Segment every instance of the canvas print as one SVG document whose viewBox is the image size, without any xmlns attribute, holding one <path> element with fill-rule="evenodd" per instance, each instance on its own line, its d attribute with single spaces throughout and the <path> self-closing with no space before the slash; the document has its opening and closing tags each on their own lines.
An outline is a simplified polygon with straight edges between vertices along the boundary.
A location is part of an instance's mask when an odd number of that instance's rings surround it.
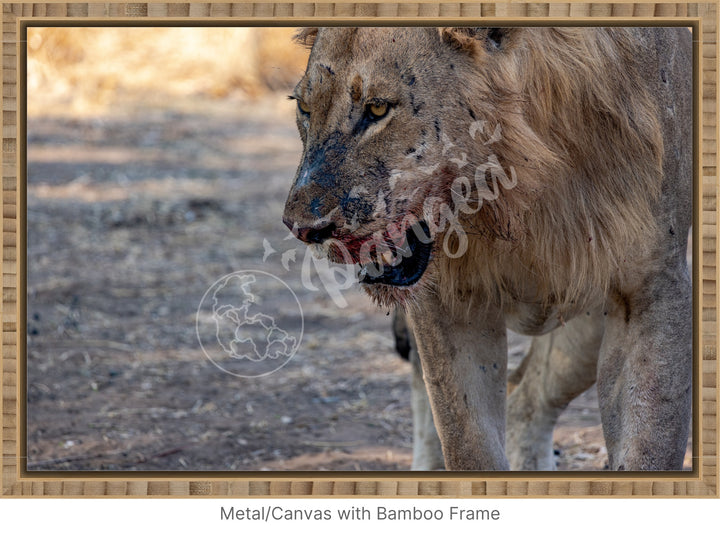
<svg viewBox="0 0 720 535">
<path fill-rule="evenodd" d="M 692 35 L 688 28 L 519 27 L 187 28 L 31 28 L 27 31 L 27 470 L 32 471 L 221 471 L 414 470 L 659 471 L 691 469 L 692 317 L 689 234 L 692 217 Z"/>
</svg>

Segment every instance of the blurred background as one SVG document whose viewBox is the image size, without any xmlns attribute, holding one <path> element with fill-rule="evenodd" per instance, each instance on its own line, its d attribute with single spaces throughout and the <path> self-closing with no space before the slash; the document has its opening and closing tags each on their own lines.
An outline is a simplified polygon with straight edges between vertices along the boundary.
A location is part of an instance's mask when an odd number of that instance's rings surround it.
<svg viewBox="0 0 720 535">
<path fill-rule="evenodd" d="M 406 469 L 410 462 L 409 365 L 395 355 L 388 311 L 377 310 L 355 286 L 343 292 L 347 306 L 338 308 L 315 276 L 312 285 L 302 283 L 301 268 L 307 248 L 291 238 L 280 217 L 301 152 L 293 102 L 286 98 L 303 73 L 309 51 L 292 43 L 293 28 L 30 28 L 28 35 L 28 464 L 30 470 L 227 470 Z M 222 278 L 238 270 L 257 270 L 277 276 L 296 293 L 304 321 L 290 291 L 263 278 L 254 303 L 271 314 L 278 327 L 296 336 L 303 326 L 302 342 L 287 365 L 263 377 L 240 377 L 227 373 L 207 359 L 196 333 L 204 296 Z"/>
<path fill-rule="evenodd" d="M 336 274 L 310 262 L 304 246 L 290 237 L 280 218 L 301 151 L 293 103 L 286 98 L 303 72 L 309 51 L 291 43 L 293 28 L 29 28 L 27 77 L 28 381 L 28 470 L 406 470 L 411 460 L 410 365 L 395 354 L 390 311 L 375 308 L 355 284 L 333 299 L 323 284 Z M 268 283 L 256 300 L 282 330 L 303 334 L 294 356 L 281 369 L 261 377 L 237 377 L 209 361 L 196 333 L 207 292 L 227 275 L 240 270 L 263 271 L 288 285 Z M 602 470 L 607 460 L 593 390 L 575 401 L 564 415 L 555 437 L 560 469 Z M 518 362 L 528 342 L 514 334 L 510 340 L 512 366 Z M 302 281 L 303 263 L 311 278 Z"/>
<path fill-rule="evenodd" d="M 188 97 L 205 99 L 256 98 L 278 91 L 287 94 L 303 73 L 308 54 L 304 48 L 290 44 L 295 28 L 28 28 L 28 90 L 34 98 L 28 100 L 28 116 L 61 115 L 84 116 L 110 113 L 120 104 L 171 105 L 168 99 Z"/>
</svg>

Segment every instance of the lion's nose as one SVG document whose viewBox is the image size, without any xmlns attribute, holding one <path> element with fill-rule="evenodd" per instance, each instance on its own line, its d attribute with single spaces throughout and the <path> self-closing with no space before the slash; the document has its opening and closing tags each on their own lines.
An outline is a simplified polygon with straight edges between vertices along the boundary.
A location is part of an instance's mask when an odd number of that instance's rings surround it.
<svg viewBox="0 0 720 535">
<path fill-rule="evenodd" d="M 312 226 L 300 227 L 293 222 L 284 218 L 283 221 L 286 226 L 291 229 L 291 230 L 296 237 L 302 241 L 309 244 L 313 243 L 320 244 L 332 236 L 337 227 L 335 223 L 326 221 L 320 222 Z"/>
</svg>

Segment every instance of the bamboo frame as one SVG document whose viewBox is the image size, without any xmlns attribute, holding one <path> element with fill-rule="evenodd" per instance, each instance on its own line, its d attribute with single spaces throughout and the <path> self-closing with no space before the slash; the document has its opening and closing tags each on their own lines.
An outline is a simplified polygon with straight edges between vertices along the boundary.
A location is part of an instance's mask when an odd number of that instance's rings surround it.
<svg viewBox="0 0 720 535">
<path fill-rule="evenodd" d="M 2 202 L 0 209 L 2 216 L 2 332 L 0 418 L 2 496 L 336 496 L 398 496 L 407 497 L 454 496 L 697 496 L 718 497 L 718 472 L 717 265 L 717 211 L 718 86 L 717 2 L 685 3 L 404 3 L 331 3 L 320 1 L 285 3 L 6 3 L 2 7 Z M 546 24 L 571 21 L 589 23 L 688 24 L 701 37 L 695 48 L 696 71 L 694 256 L 693 260 L 695 373 L 693 446 L 695 459 L 693 472 L 653 473 L 534 474 L 524 473 L 480 474 L 425 473 L 391 474 L 334 473 L 323 474 L 259 473 L 206 474 L 150 473 L 26 473 L 21 462 L 23 450 L 24 348 L 24 300 L 18 291 L 19 278 L 24 271 L 23 201 L 21 193 L 25 170 L 23 91 L 24 87 L 23 25 L 34 20 L 59 24 L 95 23 L 101 25 L 132 22 L 145 25 L 187 22 L 265 24 L 421 23 L 435 21 L 439 26 L 468 21 L 468 17 L 498 24 L 509 19 Z"/>
</svg>

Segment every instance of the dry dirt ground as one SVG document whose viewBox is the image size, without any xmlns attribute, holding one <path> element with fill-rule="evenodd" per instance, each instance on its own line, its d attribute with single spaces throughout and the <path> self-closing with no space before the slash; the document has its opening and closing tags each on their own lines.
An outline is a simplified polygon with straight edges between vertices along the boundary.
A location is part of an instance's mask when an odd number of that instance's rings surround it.
<svg viewBox="0 0 720 535">
<path fill-rule="evenodd" d="M 282 207 L 299 157 L 300 145 L 294 126 L 292 104 L 277 96 L 256 103 L 233 100 L 175 102 L 170 106 L 118 108 L 113 115 L 84 118 L 31 118 L 28 123 L 28 319 L 27 323 L 28 469 L 38 470 L 407 470 L 411 460 L 410 365 L 395 355 L 388 311 L 376 309 L 356 287 L 341 292 L 348 306 L 337 306 L 314 274 L 312 291 L 300 276 L 306 249 L 289 237 L 281 221 Z M 264 377 L 241 378 L 224 372 L 206 357 L 196 336 L 196 314 L 207 290 L 221 277 L 239 270 L 261 270 L 281 278 L 297 295 L 304 319 L 302 340 L 294 357 L 282 368 Z M 564 470 L 603 470 L 607 461 L 593 390 L 576 400 L 565 413 L 556 434 L 557 466 Z M 279 327 L 298 330 L 297 306 L 288 290 L 278 286 L 264 297 Z M 511 366 L 516 366 L 527 340 L 511 337 Z"/>
</svg>

